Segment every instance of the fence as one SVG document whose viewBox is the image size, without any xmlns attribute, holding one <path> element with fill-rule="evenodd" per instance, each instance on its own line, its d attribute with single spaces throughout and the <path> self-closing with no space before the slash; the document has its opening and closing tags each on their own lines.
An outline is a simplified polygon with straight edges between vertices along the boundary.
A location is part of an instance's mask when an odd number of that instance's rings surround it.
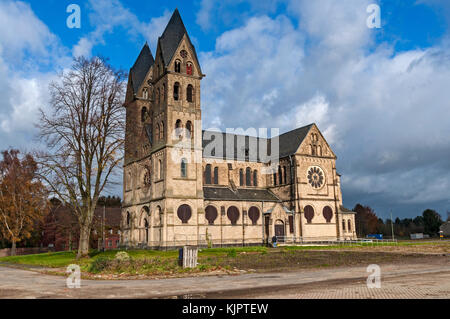
<svg viewBox="0 0 450 319">
<path fill-rule="evenodd" d="M 195 246 L 199 248 L 213 248 L 239 246 L 259 246 L 269 244 L 273 241 L 270 238 L 263 242 L 262 238 L 245 238 L 244 242 L 242 238 L 232 239 L 215 239 L 208 238 L 205 234 L 197 236 L 196 234 L 175 234 L 172 240 L 165 242 L 162 246 L 160 241 L 144 243 L 134 243 L 136 244 L 125 243 L 123 247 L 128 249 L 134 247 L 140 249 L 173 249 L 188 246 Z M 361 238 L 349 240 L 339 239 L 335 237 L 305 237 L 283 236 L 277 236 L 277 241 L 279 246 L 298 245 L 330 246 L 331 245 L 361 245 L 372 246 L 397 244 L 397 240 L 389 239 L 383 239 L 383 240 L 371 238 Z"/>
<path fill-rule="evenodd" d="M 386 244 L 397 244 L 397 240 L 393 239 L 377 239 L 369 238 L 371 239 L 364 238 L 360 238 L 349 240 L 338 239 L 331 237 L 304 237 L 282 236 L 277 236 L 277 241 L 278 245 L 341 245 L 364 245 L 373 246 Z"/>
</svg>

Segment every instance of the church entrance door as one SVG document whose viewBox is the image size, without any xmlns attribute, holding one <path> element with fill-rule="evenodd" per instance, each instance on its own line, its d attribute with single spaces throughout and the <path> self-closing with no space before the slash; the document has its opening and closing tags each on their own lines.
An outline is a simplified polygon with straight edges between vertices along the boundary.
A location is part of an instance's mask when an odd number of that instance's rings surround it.
<svg viewBox="0 0 450 319">
<path fill-rule="evenodd" d="M 277 220 L 275 226 L 275 236 L 277 236 L 278 243 L 279 242 L 284 242 L 285 233 L 285 229 L 284 222 L 280 220 Z"/>
</svg>

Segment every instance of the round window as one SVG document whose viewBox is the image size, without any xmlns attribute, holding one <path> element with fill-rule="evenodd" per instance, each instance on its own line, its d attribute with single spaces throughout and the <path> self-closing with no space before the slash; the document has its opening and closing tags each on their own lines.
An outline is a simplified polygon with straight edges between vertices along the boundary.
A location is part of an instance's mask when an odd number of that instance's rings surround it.
<svg viewBox="0 0 450 319">
<path fill-rule="evenodd" d="M 315 166 L 310 168 L 309 169 L 307 175 L 308 182 L 313 188 L 318 189 L 319 189 L 324 185 L 325 181 L 325 175 L 323 171 L 320 167 Z"/>
</svg>

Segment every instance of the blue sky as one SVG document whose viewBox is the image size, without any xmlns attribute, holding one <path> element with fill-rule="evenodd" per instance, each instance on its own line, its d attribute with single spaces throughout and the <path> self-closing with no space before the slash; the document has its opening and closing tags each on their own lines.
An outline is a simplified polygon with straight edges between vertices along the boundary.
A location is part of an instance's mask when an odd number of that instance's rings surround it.
<svg viewBox="0 0 450 319">
<path fill-rule="evenodd" d="M 154 53 L 157 38 L 162 32 L 174 9 L 178 8 L 198 53 L 203 72 L 207 75 L 202 84 L 203 128 L 252 127 L 278 127 L 283 132 L 315 121 L 338 156 L 337 168 L 342 175 L 343 203 L 351 209 L 357 202 L 374 207 L 379 216 L 388 217 L 391 208 L 396 217 L 418 216 L 426 207 L 436 209 L 444 218 L 450 207 L 450 125 L 450 91 L 448 85 L 450 78 L 449 25 L 450 17 L 450 2 L 443 0 L 417 0 L 411 1 L 389 0 L 277 0 L 273 1 L 241 0 L 155 1 L 107 0 L 87 1 L 40 0 L 26 1 L 0 0 L 0 92 L 4 98 L 0 101 L 0 149 L 11 146 L 26 149 L 33 147 L 38 108 L 45 108 L 48 102 L 48 85 L 61 70 L 69 67 L 73 55 L 101 55 L 109 58 L 113 66 L 129 70 L 146 40 Z M 380 5 L 382 26 L 379 30 L 366 28 L 367 6 L 373 3 Z M 81 29 L 68 29 L 66 7 L 73 3 L 81 6 Z M 111 192 L 121 194 L 120 188 Z"/>
</svg>

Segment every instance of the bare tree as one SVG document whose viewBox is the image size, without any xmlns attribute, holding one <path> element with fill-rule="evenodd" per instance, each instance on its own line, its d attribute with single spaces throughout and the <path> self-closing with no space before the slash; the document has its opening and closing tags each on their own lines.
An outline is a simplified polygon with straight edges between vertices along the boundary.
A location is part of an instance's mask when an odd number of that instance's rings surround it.
<svg viewBox="0 0 450 319">
<path fill-rule="evenodd" d="M 96 57 L 89 59 L 81 57 L 75 59 L 71 70 L 61 74 L 59 81 L 50 85 L 51 102 L 49 111 L 40 110 L 41 114 L 40 121 L 37 125 L 40 130 L 39 138 L 45 141 L 48 151 L 39 154 L 39 162 L 42 176 L 50 186 L 51 190 L 67 205 L 71 207 L 78 220 L 80 231 L 80 237 L 77 258 L 87 256 L 89 249 L 89 240 L 94 213 L 100 194 L 109 186 L 113 184 L 112 177 L 116 169 L 122 161 L 123 156 L 124 128 L 125 123 L 124 109 L 122 105 L 124 94 L 126 73 L 114 70 L 104 59 Z"/>
<path fill-rule="evenodd" d="M 3 159 L 0 163 L 0 229 L 6 239 L 12 242 L 11 256 L 16 255 L 16 243 L 30 237 L 33 230 L 48 210 L 47 191 L 38 176 L 38 168 L 36 162 L 30 154 L 25 154 L 21 160 L 18 150 L 2 151 Z"/>
</svg>

